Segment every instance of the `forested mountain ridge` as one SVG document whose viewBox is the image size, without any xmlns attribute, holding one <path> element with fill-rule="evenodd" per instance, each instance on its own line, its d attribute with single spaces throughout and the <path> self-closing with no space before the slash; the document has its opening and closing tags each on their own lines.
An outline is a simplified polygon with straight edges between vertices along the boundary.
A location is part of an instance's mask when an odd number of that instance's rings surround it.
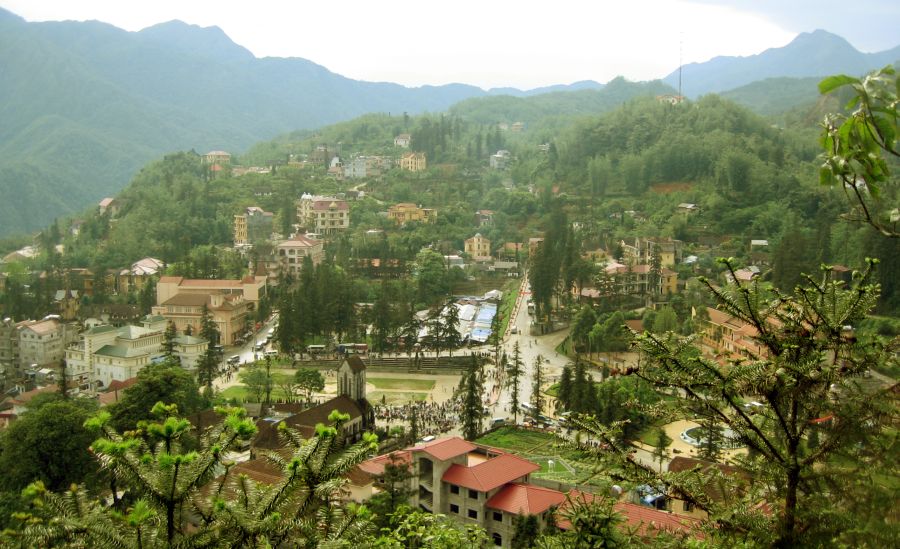
<svg viewBox="0 0 900 549">
<path fill-rule="evenodd" d="M 857 50 L 843 38 L 823 30 L 817 30 L 810 33 L 802 33 L 788 44 L 779 48 L 770 48 L 758 54 L 744 57 L 721 56 L 702 63 L 690 63 L 683 66 L 680 76 L 677 69 L 662 80 L 676 88 L 681 77 L 683 95 L 692 97 L 734 89 L 755 81 L 778 77 L 820 77 L 840 73 L 859 75 L 895 62 L 900 58 L 900 46 L 882 52 L 864 53 Z"/>
</svg>

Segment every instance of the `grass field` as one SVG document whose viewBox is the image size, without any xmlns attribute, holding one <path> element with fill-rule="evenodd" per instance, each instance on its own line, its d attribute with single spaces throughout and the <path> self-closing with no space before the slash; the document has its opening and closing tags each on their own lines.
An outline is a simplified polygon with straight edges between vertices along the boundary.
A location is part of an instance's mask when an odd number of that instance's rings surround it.
<svg viewBox="0 0 900 549">
<path fill-rule="evenodd" d="M 435 380 L 419 379 L 386 378 L 368 377 L 367 382 L 380 389 L 419 391 L 429 391 L 433 389 L 435 385 Z"/>
<path fill-rule="evenodd" d="M 421 392 L 409 392 L 393 391 L 389 392 L 381 391 L 374 391 L 366 395 L 368 401 L 374 404 L 382 404 L 382 397 L 387 404 L 403 404 L 413 402 L 424 401 L 429 394 Z"/>
<path fill-rule="evenodd" d="M 559 441 L 553 434 L 532 431 L 510 427 L 504 427 L 482 437 L 474 442 L 507 450 L 540 465 L 542 469 L 534 474 L 538 477 L 572 483 L 597 484 L 593 479 L 594 475 L 591 461 L 578 450 L 556 446 Z M 553 466 L 549 466 L 552 460 Z"/>
<path fill-rule="evenodd" d="M 487 445 L 510 450 L 514 452 L 523 452 L 534 453 L 533 451 L 550 445 L 557 440 L 555 436 L 549 433 L 546 433 L 517 429 L 513 427 L 503 427 L 480 438 L 476 442 Z"/>
</svg>

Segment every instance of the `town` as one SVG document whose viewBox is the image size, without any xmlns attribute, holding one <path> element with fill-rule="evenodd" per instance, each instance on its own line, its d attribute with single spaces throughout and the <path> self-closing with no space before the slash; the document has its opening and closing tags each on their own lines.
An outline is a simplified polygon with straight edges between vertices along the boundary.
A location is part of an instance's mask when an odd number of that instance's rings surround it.
<svg viewBox="0 0 900 549">
<path fill-rule="evenodd" d="M 376 114 L 259 144 L 242 154 L 219 150 L 174 152 L 144 167 L 126 188 L 76 216 L 61 218 L 28 240 L 10 240 L 0 263 L 0 482 L 3 542 L 46 547 L 91 540 L 105 527 L 126 545 L 150 531 L 161 546 L 316 546 L 337 538 L 368 547 L 379 534 L 399 547 L 465 547 L 736 546 L 857 546 L 874 530 L 881 541 L 896 536 L 896 511 L 882 509 L 896 498 L 897 311 L 896 242 L 872 227 L 837 223 L 847 197 L 807 179 L 818 153 L 809 132 L 773 128 L 762 118 L 713 94 L 693 101 L 678 94 L 635 95 L 615 111 L 564 126 L 452 109 L 444 114 Z M 846 529 L 836 516 L 846 510 L 875 524 Z"/>
</svg>

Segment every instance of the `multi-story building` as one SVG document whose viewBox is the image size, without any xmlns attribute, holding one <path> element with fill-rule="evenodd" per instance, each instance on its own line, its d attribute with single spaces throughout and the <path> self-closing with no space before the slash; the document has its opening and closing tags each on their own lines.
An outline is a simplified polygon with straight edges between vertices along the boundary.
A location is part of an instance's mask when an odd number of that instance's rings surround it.
<svg viewBox="0 0 900 549">
<path fill-rule="evenodd" d="M 305 257 L 310 257 L 314 266 L 319 265 L 324 258 L 323 241 L 300 235 L 296 235 L 289 239 L 279 242 L 275 247 L 274 254 L 266 263 L 267 274 L 276 278 L 282 272 L 289 273 L 295 277 L 299 275 L 302 269 Z"/>
<path fill-rule="evenodd" d="M 476 235 L 466 240 L 464 244 L 464 252 L 476 261 L 487 261 L 491 259 L 491 241 L 483 236 L 478 232 Z"/>
<path fill-rule="evenodd" d="M 304 194 L 298 202 L 297 211 L 298 222 L 309 230 L 318 234 L 332 234 L 349 228 L 350 220 L 349 204 L 344 200 L 328 197 Z"/>
<path fill-rule="evenodd" d="M 400 169 L 414 172 L 425 171 L 427 168 L 427 162 L 425 152 L 410 152 L 402 155 L 399 162 Z"/>
<path fill-rule="evenodd" d="M 411 140 L 411 135 L 407 133 L 403 133 L 396 136 L 394 140 L 394 145 L 398 147 L 405 148 L 409 148 Z"/>
<path fill-rule="evenodd" d="M 268 240 L 272 235 L 274 214 L 255 206 L 246 207 L 245 213 L 234 215 L 234 244 L 236 247 L 254 244 Z"/>
<path fill-rule="evenodd" d="M 266 295 L 268 277 L 263 275 L 247 276 L 242 279 L 189 279 L 177 276 L 163 276 L 158 280 L 156 288 L 157 295 L 156 304 L 160 305 L 176 295 L 181 294 L 202 294 L 217 293 L 225 295 L 238 295 L 250 304 L 251 310 Z"/>
<path fill-rule="evenodd" d="M 699 325 L 702 335 L 700 343 L 701 349 L 707 355 L 724 359 L 737 358 L 765 358 L 769 355 L 766 346 L 756 339 L 759 334 L 755 327 L 718 309 L 706 307 L 706 318 L 700 320 Z"/>
<path fill-rule="evenodd" d="M 230 165 L 231 161 L 231 154 L 225 151 L 215 150 L 216 151 L 211 151 L 202 156 L 203 163 L 210 165 Z"/>
<path fill-rule="evenodd" d="M 437 218 L 437 210 L 430 208 L 423 208 L 411 203 L 399 203 L 388 208 L 388 218 L 401 225 L 411 222 L 417 222 L 434 223 Z"/>
<path fill-rule="evenodd" d="M 15 322 L 8 318 L 4 318 L 0 324 L 0 379 L 5 380 L 5 383 L 0 383 L 0 389 L 14 380 L 18 380 L 22 374 L 19 361 L 19 331 L 21 326 L 24 322 Z"/>
<path fill-rule="evenodd" d="M 489 160 L 490 168 L 498 170 L 502 170 L 506 169 L 510 160 L 511 156 L 509 151 L 505 150 L 498 150 L 495 154 L 491 155 Z"/>
<path fill-rule="evenodd" d="M 65 347 L 66 325 L 55 318 L 48 318 L 38 321 L 27 321 L 19 323 L 18 336 L 18 356 L 20 371 L 35 364 L 40 367 L 47 366 L 56 366 L 65 354 Z"/>
<path fill-rule="evenodd" d="M 67 382 L 80 386 L 89 386 L 93 388 L 107 388 L 114 380 L 123 381 L 135 377 L 140 370 L 164 356 L 163 344 L 167 321 L 164 317 L 147 315 L 142 321 L 140 326 L 133 325 L 118 327 L 107 325 L 96 326 L 82 333 L 80 342 L 65 350 Z M 183 367 L 189 370 L 195 369 L 198 360 L 206 351 L 208 344 L 206 340 L 193 336 L 181 336 L 175 339 L 175 351 Z"/>
<path fill-rule="evenodd" d="M 657 295 L 661 296 L 677 293 L 678 285 L 678 278 L 677 273 L 664 267 L 660 269 L 654 286 L 651 266 L 647 264 L 635 265 L 626 265 L 613 261 L 606 265 L 604 269 L 605 274 L 609 276 L 613 284 L 613 291 L 620 295 Z"/>
<path fill-rule="evenodd" d="M 127 294 L 133 291 L 140 291 L 148 281 L 157 276 L 166 267 L 161 260 L 150 257 L 146 257 L 133 263 L 128 269 L 124 269 L 118 272 L 116 279 L 116 289 L 119 294 Z"/>
<path fill-rule="evenodd" d="M 192 334 L 200 334 L 204 306 L 209 313 L 219 333 L 219 342 L 225 345 L 232 345 L 247 331 L 249 314 L 251 310 L 250 303 L 246 301 L 242 295 L 234 293 L 213 292 L 180 293 L 159 302 L 152 310 L 152 315 L 159 315 L 174 323 L 178 333 L 184 333 L 189 326 Z"/>
<path fill-rule="evenodd" d="M 623 250 L 625 262 L 631 264 L 652 264 L 654 253 L 659 255 L 661 267 L 671 267 L 681 262 L 683 253 L 683 242 L 677 239 L 665 238 L 643 238 L 639 237 L 632 240 L 622 240 L 620 244 Z"/>
</svg>

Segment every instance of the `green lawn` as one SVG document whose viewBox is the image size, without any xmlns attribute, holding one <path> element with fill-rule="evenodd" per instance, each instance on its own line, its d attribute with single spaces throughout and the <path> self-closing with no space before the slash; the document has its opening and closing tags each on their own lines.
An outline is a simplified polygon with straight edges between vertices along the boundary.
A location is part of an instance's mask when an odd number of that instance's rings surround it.
<svg viewBox="0 0 900 549">
<path fill-rule="evenodd" d="M 243 386 L 243 385 L 230 387 L 223 391 L 222 390 L 221 396 L 226 399 L 235 399 L 239 402 L 255 402 L 256 400 L 254 395 Z M 285 395 L 281 389 L 277 387 L 272 390 L 271 398 L 280 400 L 285 399 Z"/>
<path fill-rule="evenodd" d="M 537 447 L 543 447 L 548 446 L 557 440 L 553 434 L 525 430 L 512 427 L 503 427 L 480 438 L 475 442 L 499 448 L 506 449 L 516 452 L 526 452 L 531 451 Z"/>
<path fill-rule="evenodd" d="M 433 389 L 435 385 L 435 380 L 419 379 L 385 378 L 379 378 L 369 377 L 366 381 L 379 389 L 405 390 L 416 391 L 429 391 Z"/>
<path fill-rule="evenodd" d="M 373 391 L 367 395 L 367 400 L 374 404 L 382 404 L 382 397 L 384 397 L 386 404 L 401 404 L 420 401 L 424 401 L 428 395 L 427 393 L 417 392 L 404 392 L 394 391 L 390 392 L 378 391 Z"/>
</svg>

